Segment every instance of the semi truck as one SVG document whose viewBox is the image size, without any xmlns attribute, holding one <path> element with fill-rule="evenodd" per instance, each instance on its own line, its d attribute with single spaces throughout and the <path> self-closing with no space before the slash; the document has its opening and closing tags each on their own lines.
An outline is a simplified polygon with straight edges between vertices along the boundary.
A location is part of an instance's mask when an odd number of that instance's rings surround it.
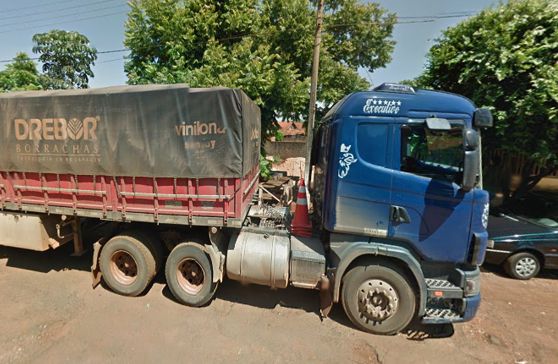
<svg viewBox="0 0 558 364">
<path fill-rule="evenodd" d="M 93 287 L 101 283 L 119 295 L 136 296 L 146 291 L 157 273 L 164 271 L 167 285 L 177 301 L 190 306 L 208 305 L 224 278 L 279 289 L 291 286 L 319 291 L 323 316 L 339 302 L 356 328 L 376 334 L 394 334 L 405 329 L 414 320 L 427 324 L 446 324 L 472 320 L 480 304 L 480 272 L 487 245 L 488 193 L 480 188 L 480 129 L 493 124 L 489 110 L 476 108 L 470 100 L 455 94 L 415 89 L 398 84 L 384 84 L 372 90 L 350 94 L 334 105 L 317 126 L 311 152 L 312 177 L 308 183 L 313 227 L 295 228 L 289 207 L 262 203 L 258 197 L 261 124 L 259 107 L 241 90 L 225 88 L 196 89 L 181 85 L 147 85 L 78 90 L 18 92 L 0 95 L 0 245 L 43 251 L 72 243 L 75 255 L 91 250 Z M 297 209 L 303 208 L 306 199 L 299 197 Z M 95 238 L 91 241 L 83 237 L 93 231 Z"/>
</svg>

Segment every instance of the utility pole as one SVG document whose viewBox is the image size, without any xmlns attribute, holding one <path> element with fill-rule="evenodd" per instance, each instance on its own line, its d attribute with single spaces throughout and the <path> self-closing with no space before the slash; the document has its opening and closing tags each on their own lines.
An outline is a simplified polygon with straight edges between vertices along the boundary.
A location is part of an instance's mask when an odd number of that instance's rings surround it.
<svg viewBox="0 0 558 364">
<path fill-rule="evenodd" d="M 306 137 L 307 137 L 307 151 L 305 165 L 305 172 L 304 174 L 306 183 L 310 183 L 311 169 L 310 161 L 311 157 L 315 117 L 317 94 L 317 86 L 319 70 L 321 36 L 324 11 L 324 0 L 318 0 L 316 27 L 314 42 L 312 67 L 311 82 L 310 97 L 309 108 Z"/>
</svg>

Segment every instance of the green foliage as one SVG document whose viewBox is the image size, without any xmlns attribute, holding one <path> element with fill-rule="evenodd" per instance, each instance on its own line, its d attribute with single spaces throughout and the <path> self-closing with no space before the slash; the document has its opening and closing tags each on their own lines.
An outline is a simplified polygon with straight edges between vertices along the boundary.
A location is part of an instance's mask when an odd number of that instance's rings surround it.
<svg viewBox="0 0 558 364">
<path fill-rule="evenodd" d="M 0 71 L 0 92 L 28 90 L 36 90 L 41 89 L 39 74 L 37 70 L 35 62 L 32 61 L 26 53 L 18 53 L 11 63 L 7 65 L 3 71 Z"/>
<path fill-rule="evenodd" d="M 125 68 L 131 84 L 152 83 L 186 83 L 193 87 L 223 86 L 243 89 L 261 107 L 264 136 L 273 136 L 276 128 L 275 121 L 280 116 L 290 119 L 303 118 L 307 113 L 315 21 L 315 11 L 309 2 L 304 0 L 234 0 L 228 1 L 208 0 L 135 0 L 130 3 L 131 9 L 126 26 L 125 45 L 132 50 Z M 324 112 L 343 96 L 353 91 L 369 88 L 368 83 L 357 74 L 358 66 L 373 70 L 389 62 L 394 43 L 390 38 L 396 16 L 387 13 L 376 4 L 362 4 L 356 0 L 326 1 L 318 100 Z"/>
<path fill-rule="evenodd" d="M 495 127 L 483 132 L 484 146 L 527 155 L 531 161 L 544 164 L 551 169 L 557 165 L 558 157 L 558 6 L 556 0 L 512 0 L 495 8 L 486 10 L 454 27 L 447 30 L 430 51 L 426 71 L 414 82 L 423 86 L 455 92 L 469 97 L 478 105 L 492 108 L 495 119 Z"/>
<path fill-rule="evenodd" d="M 284 140 L 284 134 L 280 131 L 276 131 L 275 134 L 275 141 L 279 142 Z"/>
<path fill-rule="evenodd" d="M 88 83 L 90 78 L 95 77 L 91 69 L 97 57 L 97 50 L 90 45 L 88 38 L 79 33 L 59 30 L 53 30 L 47 33 L 35 34 L 33 38 L 34 45 L 33 52 L 39 54 L 39 60 L 43 64 L 42 68 L 43 74 L 42 81 L 44 89 L 59 89 L 82 88 L 88 88 Z"/>
<path fill-rule="evenodd" d="M 264 155 L 260 154 L 259 164 L 260 168 L 260 176 L 263 180 L 267 180 L 271 177 L 272 169 L 271 171 L 272 166 L 272 162 L 266 159 Z"/>
</svg>

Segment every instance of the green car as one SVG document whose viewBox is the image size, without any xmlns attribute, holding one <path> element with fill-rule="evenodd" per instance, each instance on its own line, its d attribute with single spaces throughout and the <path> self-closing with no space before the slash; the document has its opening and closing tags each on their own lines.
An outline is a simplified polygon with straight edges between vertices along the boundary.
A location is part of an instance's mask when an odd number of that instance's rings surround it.
<svg viewBox="0 0 558 364">
<path fill-rule="evenodd" d="M 558 222 L 548 218 L 533 219 L 514 214 L 498 213 L 489 217 L 488 228 L 489 238 L 494 241 L 494 246 L 487 249 L 485 263 L 501 265 L 510 276 L 517 279 L 527 280 L 536 276 L 542 268 L 549 269 L 558 269 Z"/>
</svg>

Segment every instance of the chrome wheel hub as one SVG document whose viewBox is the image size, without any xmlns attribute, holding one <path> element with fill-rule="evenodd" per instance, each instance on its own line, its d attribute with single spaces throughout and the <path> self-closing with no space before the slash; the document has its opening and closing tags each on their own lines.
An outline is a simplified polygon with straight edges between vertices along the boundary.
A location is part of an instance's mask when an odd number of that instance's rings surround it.
<svg viewBox="0 0 558 364">
<path fill-rule="evenodd" d="M 371 320 L 377 322 L 383 321 L 394 315 L 397 311 L 399 299 L 397 292 L 390 284 L 382 280 L 376 279 L 364 281 L 360 286 L 358 293 L 358 304 L 361 317 L 364 318 L 367 322 Z"/>
</svg>

